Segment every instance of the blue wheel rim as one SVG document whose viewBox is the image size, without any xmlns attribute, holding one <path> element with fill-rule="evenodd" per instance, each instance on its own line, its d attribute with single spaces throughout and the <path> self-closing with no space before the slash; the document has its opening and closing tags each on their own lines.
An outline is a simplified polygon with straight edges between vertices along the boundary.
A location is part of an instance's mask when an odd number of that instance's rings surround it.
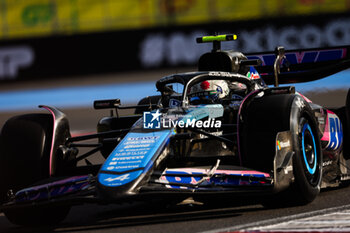
<svg viewBox="0 0 350 233">
<path fill-rule="evenodd" d="M 306 168 L 308 172 L 312 175 L 314 175 L 317 167 L 317 155 L 315 139 L 311 128 L 309 124 L 305 123 L 302 130 L 302 148 L 303 156 Z M 315 156 L 313 167 L 311 168 L 306 156 L 305 147 L 305 133 L 307 130 L 310 134 L 312 138 L 313 146 L 314 158 Z"/>
</svg>

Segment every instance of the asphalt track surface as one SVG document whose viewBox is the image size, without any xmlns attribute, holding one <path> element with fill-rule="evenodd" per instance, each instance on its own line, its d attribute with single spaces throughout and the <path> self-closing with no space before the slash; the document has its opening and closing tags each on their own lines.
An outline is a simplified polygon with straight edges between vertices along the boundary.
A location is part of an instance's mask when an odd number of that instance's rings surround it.
<svg viewBox="0 0 350 233">
<path fill-rule="evenodd" d="M 169 206 L 157 205 L 156 202 L 150 204 L 140 203 L 100 206 L 91 204 L 81 206 L 73 207 L 66 220 L 57 226 L 51 227 L 26 228 L 13 225 L 2 215 L 0 215 L 0 232 L 111 232 L 115 233 L 120 232 L 150 232 L 154 233 L 159 232 L 200 232 L 225 228 L 236 228 L 241 225 L 252 224 L 267 220 L 272 220 L 278 218 L 330 208 L 342 206 L 350 203 L 349 195 L 350 191 L 350 186 L 345 188 L 328 190 L 323 191 L 314 202 L 305 206 L 276 209 L 266 209 L 259 204 L 251 203 L 252 201 L 245 198 L 232 198 L 232 200 L 223 202 L 218 199 L 206 205 L 181 206 L 175 205 Z"/>
<path fill-rule="evenodd" d="M 11 224 L 4 215 L 0 213 L 0 232 L 125 232 L 150 232 L 154 233 L 161 232 L 200 232 L 226 228 L 235 228 L 248 224 L 257 224 L 261 221 L 277 219 L 281 217 L 341 206 L 350 204 L 350 186 L 342 188 L 323 190 L 314 202 L 304 206 L 275 209 L 266 209 L 260 204 L 258 198 L 234 197 L 224 201 L 218 196 L 212 202 L 202 204 L 198 203 L 190 205 L 167 205 L 163 203 L 152 202 L 144 203 L 126 203 L 100 206 L 93 204 L 88 204 L 73 207 L 66 220 L 59 225 L 52 227 L 21 227 Z M 89 109 L 62 109 L 69 117 L 72 130 L 79 132 L 82 128 L 83 132 L 94 131 L 97 120 L 104 115 L 108 115 L 108 111 L 103 110 L 97 111 Z M 104 82 L 124 82 L 144 80 L 144 79 L 155 80 L 160 76 L 168 72 L 163 71 L 140 75 L 140 73 L 131 74 L 124 74 L 125 78 L 115 79 L 108 76 L 97 81 L 91 77 L 81 81 L 68 79 L 58 82 L 54 81 L 40 84 L 45 86 L 74 85 L 80 85 Z M 327 93 L 309 93 L 308 97 L 325 106 L 340 106 L 344 104 L 346 92 L 341 89 Z M 2 90 L 26 88 L 37 88 L 39 83 L 23 83 L 19 86 L 10 84 L 6 86 L 2 85 Z M 0 128 L 7 118 L 13 115 L 20 114 L 21 112 L 0 113 Z"/>
</svg>

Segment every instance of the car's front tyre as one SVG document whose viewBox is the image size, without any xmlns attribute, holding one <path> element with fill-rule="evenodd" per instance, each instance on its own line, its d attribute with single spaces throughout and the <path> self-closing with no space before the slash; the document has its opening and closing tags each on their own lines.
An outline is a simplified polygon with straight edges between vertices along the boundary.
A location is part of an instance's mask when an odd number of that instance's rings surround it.
<svg viewBox="0 0 350 233">
<path fill-rule="evenodd" d="M 293 169 L 295 180 L 293 186 L 293 190 L 296 200 L 300 204 L 306 204 L 312 201 L 316 198 L 320 191 L 321 182 L 322 178 L 322 154 L 321 149 L 320 142 L 316 128 L 307 118 L 301 117 L 299 120 L 298 134 L 294 136 L 296 142 L 295 149 L 296 153 L 293 159 Z"/>
<path fill-rule="evenodd" d="M 53 117 L 49 114 L 27 114 L 14 117 L 8 120 L 2 128 L 0 139 L 0 181 L 1 179 L 0 192 L 1 202 L 6 201 L 6 195 L 9 189 L 14 194 L 20 190 L 50 177 L 49 168 L 50 164 L 50 153 L 52 144 L 53 126 Z M 18 225 L 48 225 L 57 223 L 63 220 L 69 211 L 70 206 L 48 207 L 24 207 L 16 206 L 15 208 L 5 209 L 4 213 L 11 222 Z M 55 160 L 51 160 L 54 164 Z"/>
</svg>

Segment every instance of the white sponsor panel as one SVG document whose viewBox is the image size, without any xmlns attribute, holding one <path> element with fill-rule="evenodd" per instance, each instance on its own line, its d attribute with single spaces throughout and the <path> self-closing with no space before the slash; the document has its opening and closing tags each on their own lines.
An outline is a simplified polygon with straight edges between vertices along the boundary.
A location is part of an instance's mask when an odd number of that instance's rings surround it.
<svg viewBox="0 0 350 233">
<path fill-rule="evenodd" d="M 129 165 L 127 166 L 116 166 L 115 169 L 132 169 L 139 168 L 139 166 L 137 165 Z"/>
<path fill-rule="evenodd" d="M 124 147 L 125 149 L 132 148 L 145 148 L 150 147 L 150 144 L 139 144 L 135 145 L 128 145 Z"/>
<path fill-rule="evenodd" d="M 280 144 L 281 148 L 285 148 L 290 146 L 290 141 L 289 140 L 285 142 L 281 141 Z"/>
<path fill-rule="evenodd" d="M 118 164 L 130 164 L 135 163 L 133 164 L 137 163 L 141 164 L 142 162 L 142 160 L 137 160 L 133 161 L 118 161 Z"/>
<path fill-rule="evenodd" d="M 119 157 L 115 157 L 111 160 L 113 161 L 128 160 L 140 160 L 144 158 L 144 156 L 133 156 L 123 157 L 117 155 L 115 155 Z"/>
<path fill-rule="evenodd" d="M 144 137 L 130 137 L 126 139 L 129 141 L 138 141 L 142 140 L 140 141 L 147 140 L 154 140 L 159 139 L 159 136 L 146 136 Z"/>
<path fill-rule="evenodd" d="M 132 155 L 144 154 L 148 153 L 146 152 L 152 148 L 140 148 L 142 149 L 138 148 L 133 149 L 135 148 L 130 148 L 125 150 L 127 152 L 132 152 Z M 118 152 L 122 152 L 124 151 L 123 149 Z M 133 154 L 134 153 L 136 154 Z"/>
</svg>

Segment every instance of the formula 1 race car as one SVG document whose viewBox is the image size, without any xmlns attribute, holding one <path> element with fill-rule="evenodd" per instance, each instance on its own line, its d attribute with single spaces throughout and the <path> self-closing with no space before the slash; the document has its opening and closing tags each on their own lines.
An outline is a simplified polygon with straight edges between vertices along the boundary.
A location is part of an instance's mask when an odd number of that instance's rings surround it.
<svg viewBox="0 0 350 233">
<path fill-rule="evenodd" d="M 199 57 L 199 72 L 176 74 L 161 78 L 155 83 L 160 95 L 143 98 L 136 106 L 122 106 L 119 99 L 109 100 L 98 100 L 94 102 L 94 109 L 116 109 L 117 115 L 102 118 L 98 123 L 96 134 L 71 137 L 68 121 L 64 113 L 53 107 L 39 106 L 49 112 L 16 116 L 8 120 L 1 129 L 0 148 L 1 209 L 10 221 L 16 224 L 54 224 L 64 219 L 72 205 L 89 202 L 105 204 L 133 200 L 164 199 L 181 201 L 189 197 L 203 201 L 213 197 L 243 195 L 249 194 L 263 196 L 262 203 L 267 206 L 291 204 L 300 205 L 313 201 L 323 187 L 336 187 L 348 180 L 346 161 L 350 156 L 349 139 L 350 93 L 347 97 L 346 106 L 335 109 L 326 109 L 314 103 L 296 91 L 293 86 L 278 86 L 284 84 L 310 81 L 322 78 L 350 67 L 350 47 L 285 51 L 279 46 L 275 52 L 243 55 L 239 52 L 220 50 L 220 42 L 237 39 L 235 35 L 220 35 L 197 38 L 198 43 L 213 42 L 213 50 Z M 95 153 L 101 153 L 105 159 L 104 164 L 93 164 L 86 158 Z M 135 108 L 135 115 L 119 117 L 118 110 Z M 77 166 L 78 161 L 84 161 L 86 165 Z M 88 143 L 92 139 L 96 139 L 95 143 Z"/>
</svg>

